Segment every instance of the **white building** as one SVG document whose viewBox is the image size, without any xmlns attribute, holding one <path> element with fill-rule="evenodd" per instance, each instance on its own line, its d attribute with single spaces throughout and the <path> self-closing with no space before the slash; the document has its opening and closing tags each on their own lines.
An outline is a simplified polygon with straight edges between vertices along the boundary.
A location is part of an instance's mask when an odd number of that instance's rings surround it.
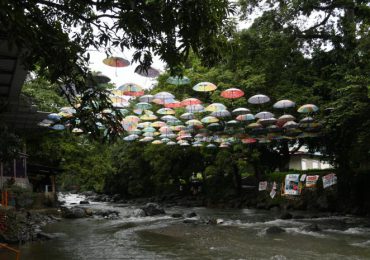
<svg viewBox="0 0 370 260">
<path fill-rule="evenodd" d="M 289 164 L 289 169 L 292 170 L 300 170 L 321 169 L 330 169 L 335 167 L 322 159 L 322 155 L 321 154 L 317 152 L 313 153 L 309 153 L 307 148 L 305 147 L 301 147 L 298 151 L 291 155 L 291 156 Z"/>
</svg>

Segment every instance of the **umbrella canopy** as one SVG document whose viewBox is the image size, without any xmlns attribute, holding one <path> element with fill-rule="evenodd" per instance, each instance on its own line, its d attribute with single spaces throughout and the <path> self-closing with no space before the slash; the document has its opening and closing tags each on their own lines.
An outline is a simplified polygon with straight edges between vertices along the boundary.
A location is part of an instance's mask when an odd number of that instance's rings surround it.
<svg viewBox="0 0 370 260">
<path fill-rule="evenodd" d="M 156 121 L 152 123 L 151 126 L 154 127 L 158 128 L 162 127 L 166 125 L 166 123 L 161 121 Z"/>
<path fill-rule="evenodd" d="M 243 143 L 248 144 L 256 143 L 258 141 L 256 139 L 252 138 L 245 138 L 241 140 Z"/>
<path fill-rule="evenodd" d="M 145 137 L 139 140 L 141 142 L 150 142 L 154 140 L 154 138 L 152 137 L 146 136 L 148 137 Z"/>
<path fill-rule="evenodd" d="M 103 60 L 103 63 L 109 66 L 114 67 L 126 67 L 130 65 L 130 62 L 127 60 L 123 58 L 119 57 L 108 57 Z"/>
<path fill-rule="evenodd" d="M 242 90 L 235 88 L 231 88 L 227 89 L 221 92 L 221 96 L 228 99 L 234 99 L 239 98 L 243 96 L 244 96 L 244 92 Z"/>
<path fill-rule="evenodd" d="M 283 126 L 283 128 L 289 129 L 293 128 L 297 128 L 298 127 L 298 123 L 297 123 L 294 121 L 290 121 L 286 122 Z"/>
<path fill-rule="evenodd" d="M 183 85 L 190 84 L 190 80 L 189 78 L 185 76 L 181 77 L 177 76 L 173 76 L 169 77 L 166 81 L 167 83 L 172 84 L 177 86 L 179 85 Z"/>
<path fill-rule="evenodd" d="M 143 123 L 138 123 L 137 127 L 140 128 L 144 128 L 149 126 L 152 124 L 149 122 L 141 122 Z"/>
<path fill-rule="evenodd" d="M 135 107 L 136 108 L 144 110 L 150 109 L 152 106 L 152 105 L 146 102 L 140 102 L 136 104 Z"/>
<path fill-rule="evenodd" d="M 203 112 L 204 111 L 204 107 L 202 105 L 198 104 L 194 105 L 190 105 L 186 106 L 186 110 L 191 113 L 199 112 Z"/>
<path fill-rule="evenodd" d="M 135 134 L 132 134 L 122 139 L 125 141 L 133 141 L 139 138 L 139 136 Z"/>
<path fill-rule="evenodd" d="M 165 144 L 171 146 L 176 145 L 176 142 L 172 141 L 169 142 Z"/>
<path fill-rule="evenodd" d="M 156 115 L 152 114 L 145 114 L 139 118 L 142 120 L 147 121 L 153 121 L 157 119 L 158 117 Z"/>
<path fill-rule="evenodd" d="M 174 95 L 168 92 L 160 92 L 154 95 L 155 100 L 156 99 L 174 99 L 175 97 Z"/>
<path fill-rule="evenodd" d="M 241 121 L 251 121 L 255 120 L 255 116 L 252 114 L 241 114 L 243 115 L 238 115 L 236 118 L 236 120 Z"/>
<path fill-rule="evenodd" d="M 193 87 L 193 91 L 194 90 L 198 92 L 210 92 L 215 90 L 216 88 L 217 90 L 217 86 L 212 83 L 208 82 L 201 82 L 197 84 Z"/>
<path fill-rule="evenodd" d="M 179 118 L 187 120 L 194 119 L 195 117 L 196 116 L 192 113 L 185 113 L 179 116 L 181 117 Z"/>
<path fill-rule="evenodd" d="M 140 102 L 145 102 L 149 103 L 152 102 L 153 98 L 154 100 L 154 96 L 152 95 L 142 95 L 144 96 L 140 96 L 139 99 Z"/>
<path fill-rule="evenodd" d="M 104 84 L 108 83 L 112 80 L 107 76 L 105 75 L 100 72 L 93 72 L 91 75 L 91 76 L 93 83 Z"/>
<path fill-rule="evenodd" d="M 164 105 L 169 104 L 175 102 L 175 99 L 173 98 L 166 98 L 158 99 L 160 98 L 155 98 L 151 101 L 154 103 L 160 105 Z"/>
<path fill-rule="evenodd" d="M 139 74 L 140 75 L 145 77 L 154 78 L 158 76 L 159 76 L 160 73 L 159 70 L 158 70 L 154 68 L 150 67 L 146 69 L 142 68 L 139 66 L 135 69 L 135 73 Z"/>
<path fill-rule="evenodd" d="M 141 131 L 145 132 L 149 132 L 154 133 L 156 130 L 154 127 L 150 126 L 146 127 Z"/>
<path fill-rule="evenodd" d="M 172 133 L 172 129 L 168 126 L 163 126 L 159 128 L 159 131 L 163 134 L 168 134 Z"/>
<path fill-rule="evenodd" d="M 133 122 L 138 123 L 140 120 L 140 118 L 136 116 L 130 115 L 128 117 L 127 115 L 124 119 L 124 121 L 129 122 Z"/>
<path fill-rule="evenodd" d="M 177 108 L 182 107 L 182 103 L 176 100 L 172 100 L 168 103 L 165 103 L 164 106 L 168 108 Z"/>
<path fill-rule="evenodd" d="M 212 131 L 219 131 L 223 130 L 223 126 L 221 124 L 217 123 L 212 123 L 208 125 L 207 128 L 208 129 Z"/>
<path fill-rule="evenodd" d="M 215 123 L 219 122 L 219 119 L 213 116 L 209 116 L 202 118 L 201 121 L 203 123 L 209 124 L 210 123 Z"/>
<path fill-rule="evenodd" d="M 273 115 L 272 113 L 267 111 L 262 111 L 264 112 L 260 112 L 255 115 L 256 118 L 263 119 L 273 118 L 274 117 L 274 113 Z"/>
<path fill-rule="evenodd" d="M 275 124 L 277 121 L 277 119 L 272 117 L 271 118 L 261 119 L 260 118 L 257 122 L 263 125 L 264 126 L 272 124 Z"/>
<path fill-rule="evenodd" d="M 142 96 L 144 93 L 143 88 L 137 84 L 133 83 L 128 83 L 124 84 L 119 87 L 118 86 L 118 90 L 122 91 L 123 96 L 124 95 L 131 96 Z"/>
<path fill-rule="evenodd" d="M 318 111 L 318 107 L 316 105 L 312 104 L 306 104 L 299 107 L 297 111 L 300 113 L 312 113 Z"/>
<path fill-rule="evenodd" d="M 211 117 L 212 116 L 220 118 L 230 117 L 231 115 L 231 113 L 227 110 L 222 110 L 218 111 L 215 111 L 211 113 Z"/>
<path fill-rule="evenodd" d="M 253 129 L 258 128 L 262 128 L 262 125 L 258 123 L 251 123 L 246 127 L 249 128 Z"/>
<path fill-rule="evenodd" d="M 281 100 L 277 102 L 272 106 L 277 109 L 281 109 L 290 108 L 295 106 L 295 102 L 285 99 L 287 100 Z"/>
<path fill-rule="evenodd" d="M 237 108 L 232 111 L 232 114 L 238 116 L 238 115 L 242 115 L 247 114 L 251 112 L 249 109 L 245 108 L 244 108 L 240 107 L 242 108 Z"/>
<path fill-rule="evenodd" d="M 169 115 L 164 115 L 166 116 L 162 116 L 161 119 L 168 122 L 169 121 L 177 121 L 178 120 L 175 116 Z"/>
<path fill-rule="evenodd" d="M 227 109 L 226 106 L 221 103 L 213 103 L 211 104 L 205 108 L 206 111 L 211 112 L 226 110 Z"/>
<path fill-rule="evenodd" d="M 298 122 L 303 123 L 310 123 L 314 122 L 314 118 L 310 117 L 306 117 L 302 119 Z"/>
<path fill-rule="evenodd" d="M 181 101 L 181 103 L 183 106 L 194 105 L 200 104 L 203 102 L 196 98 L 186 98 L 188 99 L 183 99 L 185 100 Z"/>
<path fill-rule="evenodd" d="M 198 120 L 194 119 L 190 120 L 189 120 L 185 122 L 187 125 L 192 126 L 197 126 L 195 127 L 203 126 L 202 122 Z"/>
<path fill-rule="evenodd" d="M 239 124 L 239 122 L 235 120 L 229 120 L 231 121 L 227 121 L 226 124 L 229 126 L 234 126 Z"/>
<path fill-rule="evenodd" d="M 121 96 L 119 96 L 113 95 L 115 96 L 110 96 L 110 99 L 112 102 L 113 107 L 124 107 L 129 106 L 129 103 L 127 99 Z"/>
<path fill-rule="evenodd" d="M 172 115 L 176 113 L 173 109 L 169 108 L 162 108 L 158 110 L 157 111 L 158 114 L 167 115 Z"/>
<path fill-rule="evenodd" d="M 266 103 L 270 101 L 270 98 L 267 96 L 262 94 L 258 94 L 253 96 L 248 99 L 248 102 L 252 104 L 261 104 Z"/>
</svg>

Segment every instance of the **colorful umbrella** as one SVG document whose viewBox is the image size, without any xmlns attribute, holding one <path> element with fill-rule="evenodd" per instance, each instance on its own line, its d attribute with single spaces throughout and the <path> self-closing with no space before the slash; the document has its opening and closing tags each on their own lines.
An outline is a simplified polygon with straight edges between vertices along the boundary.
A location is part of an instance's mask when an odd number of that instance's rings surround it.
<svg viewBox="0 0 370 260">
<path fill-rule="evenodd" d="M 229 88 L 231 89 L 227 89 L 221 92 L 221 96 L 228 99 L 234 99 L 239 98 L 243 96 L 244 96 L 244 92 L 242 90 L 235 88 Z"/>
<path fill-rule="evenodd" d="M 211 113 L 211 117 L 212 116 L 220 118 L 231 117 L 231 113 L 227 110 L 221 110 L 219 111 L 215 111 Z"/>
<path fill-rule="evenodd" d="M 281 100 L 277 102 L 272 106 L 277 109 L 281 109 L 290 108 L 295 106 L 295 103 L 293 101 L 289 100 Z"/>
<path fill-rule="evenodd" d="M 255 118 L 253 114 L 241 114 L 243 115 L 238 115 L 236 118 L 236 120 L 241 121 L 250 121 L 255 120 Z"/>
<path fill-rule="evenodd" d="M 258 142 L 257 141 L 257 140 L 253 138 L 244 138 L 246 139 L 242 139 L 241 141 L 246 144 L 250 144 Z"/>
<path fill-rule="evenodd" d="M 275 124 L 277 121 L 277 119 L 272 117 L 264 119 L 260 119 L 256 122 L 262 124 L 264 126 L 270 125 L 271 124 Z"/>
<path fill-rule="evenodd" d="M 179 118 L 187 120 L 194 119 L 195 117 L 196 116 L 192 113 L 185 113 L 179 116 L 181 117 Z"/>
<path fill-rule="evenodd" d="M 152 114 L 145 114 L 139 118 L 144 121 L 153 121 L 157 119 L 158 117 L 156 115 Z"/>
<path fill-rule="evenodd" d="M 204 107 L 200 104 L 195 104 L 197 105 L 190 105 L 186 106 L 186 111 L 190 112 L 191 113 L 202 112 L 204 111 Z"/>
<path fill-rule="evenodd" d="M 108 57 L 103 60 L 103 63 L 109 66 L 114 67 L 126 67 L 130 65 L 130 62 L 127 60 L 123 58 L 119 57 Z"/>
<path fill-rule="evenodd" d="M 185 100 L 181 101 L 181 103 L 183 106 L 194 105 L 200 104 L 203 102 L 196 98 L 186 98 L 188 99 L 183 99 Z"/>
<path fill-rule="evenodd" d="M 145 102 L 149 103 L 152 102 L 153 98 L 154 100 L 154 96 L 152 95 L 142 95 L 144 96 L 140 96 L 139 99 L 140 102 Z"/>
<path fill-rule="evenodd" d="M 267 111 L 262 111 L 264 112 L 260 112 L 255 115 L 256 118 L 262 119 L 266 119 L 274 117 L 274 113 L 273 115 L 272 113 Z"/>
<path fill-rule="evenodd" d="M 248 99 L 248 102 L 252 104 L 261 104 L 266 103 L 270 101 L 270 98 L 267 96 L 262 94 L 258 94 L 253 96 Z"/>
<path fill-rule="evenodd" d="M 173 109 L 169 108 L 162 108 L 158 110 L 157 111 L 158 114 L 167 115 L 172 115 L 176 113 Z"/>
<path fill-rule="evenodd" d="M 300 113 L 312 113 L 318 111 L 318 107 L 316 105 L 312 104 L 306 104 L 299 107 L 297 111 Z"/>
<path fill-rule="evenodd" d="M 169 77 L 166 81 L 167 83 L 172 84 L 177 86 L 179 85 L 183 85 L 190 84 L 190 79 L 185 76 L 181 77 L 177 76 L 173 76 Z"/>
<path fill-rule="evenodd" d="M 155 100 L 156 99 L 174 99 L 175 97 L 174 95 L 168 92 L 160 92 L 154 95 Z"/>
<path fill-rule="evenodd" d="M 287 128 L 291 129 L 292 128 L 296 128 L 298 127 L 298 123 L 297 123 L 293 121 L 289 121 L 287 122 L 283 125 L 283 129 L 284 128 L 288 129 Z"/>
<path fill-rule="evenodd" d="M 158 128 L 162 127 L 166 125 L 166 123 L 161 121 L 156 121 L 152 123 L 151 126 L 154 127 Z"/>
<path fill-rule="evenodd" d="M 193 91 L 194 90 L 198 92 L 208 92 L 213 91 L 218 88 L 217 87 L 217 86 L 212 83 L 208 82 L 202 82 L 197 84 L 193 87 Z"/>
<path fill-rule="evenodd" d="M 136 104 L 135 107 L 139 109 L 146 110 L 151 108 L 152 106 L 152 105 L 146 102 L 140 102 Z"/>
<path fill-rule="evenodd" d="M 205 117 L 202 119 L 201 120 L 202 123 L 206 123 L 207 124 L 211 123 L 215 123 L 219 122 L 219 119 L 213 116 L 209 116 Z"/>
<path fill-rule="evenodd" d="M 125 107 L 129 106 L 129 103 L 127 99 L 123 97 L 114 95 L 115 96 L 110 96 L 110 99 L 112 102 L 113 107 Z"/>
<path fill-rule="evenodd" d="M 170 115 L 166 115 L 164 116 L 163 117 L 162 115 L 161 120 L 169 122 L 167 121 L 177 121 L 178 119 L 174 116 Z"/>
<path fill-rule="evenodd" d="M 242 115 L 250 113 L 250 110 L 246 108 L 237 108 L 233 110 L 232 113 L 234 115 L 238 115 L 236 116 L 241 115 Z"/>
<path fill-rule="evenodd" d="M 139 136 L 135 134 L 133 134 L 128 136 L 122 139 L 125 141 L 133 141 L 139 138 Z"/>
<path fill-rule="evenodd" d="M 199 127 L 199 126 L 203 126 L 202 122 L 198 120 L 194 119 L 190 120 L 189 120 L 185 122 L 187 125 Z"/>
<path fill-rule="evenodd" d="M 124 95 L 131 96 L 140 96 L 144 95 L 144 92 L 142 87 L 137 84 L 133 83 L 127 83 L 125 84 L 124 84 L 119 87 L 118 86 L 118 90 L 122 91 L 123 96 Z"/>
<path fill-rule="evenodd" d="M 206 111 L 211 112 L 226 110 L 227 110 L 226 106 L 220 103 L 213 103 L 211 104 L 205 108 Z"/>
<path fill-rule="evenodd" d="M 177 108 L 182 107 L 182 103 L 176 100 L 172 100 L 168 103 L 166 103 L 163 105 L 167 108 Z"/>
</svg>

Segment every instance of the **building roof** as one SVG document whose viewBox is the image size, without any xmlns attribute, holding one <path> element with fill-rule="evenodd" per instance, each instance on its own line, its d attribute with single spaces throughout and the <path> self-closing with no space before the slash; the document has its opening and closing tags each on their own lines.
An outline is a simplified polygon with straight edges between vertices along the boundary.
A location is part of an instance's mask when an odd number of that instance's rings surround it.
<svg viewBox="0 0 370 260">
<path fill-rule="evenodd" d="M 38 128 L 37 123 L 45 119 L 48 113 L 36 111 L 38 109 L 23 97 L 21 97 L 21 90 L 27 75 L 27 72 L 23 65 L 20 57 L 21 53 L 17 48 L 9 46 L 8 42 L 3 35 L 0 35 L 0 124 L 4 124 L 11 128 L 20 129 Z"/>
</svg>

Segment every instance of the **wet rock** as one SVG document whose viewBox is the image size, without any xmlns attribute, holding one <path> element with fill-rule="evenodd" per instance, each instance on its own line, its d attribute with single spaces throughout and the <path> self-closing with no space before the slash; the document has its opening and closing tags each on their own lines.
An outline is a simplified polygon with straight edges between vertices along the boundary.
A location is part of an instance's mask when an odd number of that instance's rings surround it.
<svg viewBox="0 0 370 260">
<path fill-rule="evenodd" d="M 313 232 L 318 232 L 322 230 L 318 227 L 318 225 L 316 224 L 312 224 L 305 226 L 302 228 L 304 231 Z"/>
<path fill-rule="evenodd" d="M 92 196 L 96 196 L 97 194 L 93 191 L 83 191 L 85 192 L 81 192 L 80 194 L 88 197 Z"/>
<path fill-rule="evenodd" d="M 135 209 L 132 214 L 133 217 L 145 217 L 146 215 L 145 211 L 142 209 Z"/>
<path fill-rule="evenodd" d="M 288 220 L 293 218 L 292 214 L 291 214 L 288 212 L 284 213 L 278 218 L 285 220 Z"/>
<path fill-rule="evenodd" d="M 81 218 L 86 217 L 85 209 L 77 207 L 72 207 L 74 208 L 61 208 L 62 216 L 62 217 L 67 218 Z"/>
<path fill-rule="evenodd" d="M 140 208 L 145 212 L 146 216 L 152 216 L 156 215 L 165 214 L 165 213 L 164 209 L 157 204 L 153 203 L 147 203 L 144 207 Z"/>
<path fill-rule="evenodd" d="M 176 218 L 181 218 L 182 216 L 182 214 L 178 213 L 173 213 L 171 216 L 171 217 Z"/>
<path fill-rule="evenodd" d="M 88 208 L 85 209 L 85 214 L 88 216 L 92 216 L 93 214 L 93 213 L 92 209 Z"/>
<path fill-rule="evenodd" d="M 198 215 L 194 212 L 189 212 L 191 213 L 186 214 L 186 218 L 192 218 L 197 216 Z"/>
<path fill-rule="evenodd" d="M 119 212 L 118 211 L 110 210 L 98 210 L 93 212 L 93 215 L 102 217 L 111 219 L 113 218 L 117 218 L 119 216 Z"/>
<path fill-rule="evenodd" d="M 89 201 L 85 200 L 84 201 L 80 201 L 79 204 L 90 204 Z"/>
<path fill-rule="evenodd" d="M 283 233 L 286 231 L 282 228 L 277 226 L 273 226 L 266 229 L 266 234 L 278 234 Z"/>
</svg>

